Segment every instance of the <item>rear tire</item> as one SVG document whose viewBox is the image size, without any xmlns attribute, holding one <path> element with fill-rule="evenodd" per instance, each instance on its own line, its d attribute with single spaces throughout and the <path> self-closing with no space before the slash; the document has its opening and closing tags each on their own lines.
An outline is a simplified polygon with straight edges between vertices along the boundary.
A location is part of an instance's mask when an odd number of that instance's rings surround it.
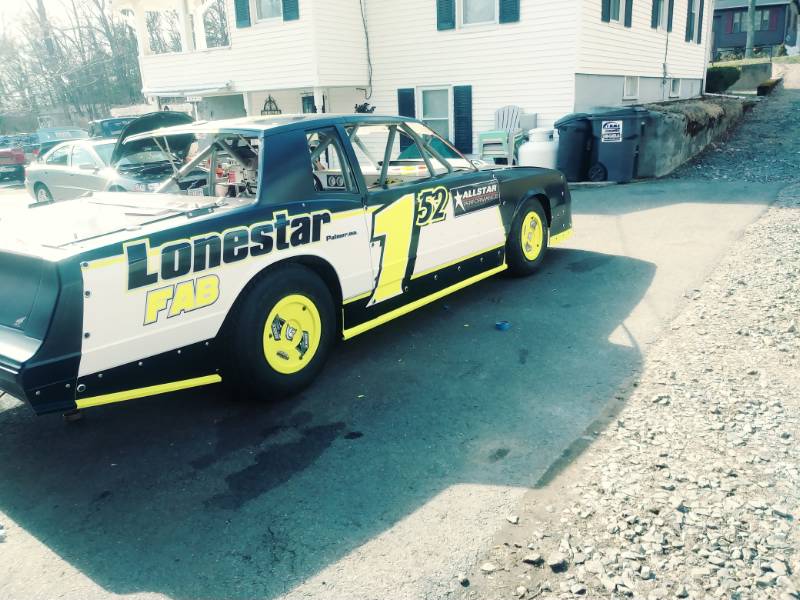
<svg viewBox="0 0 800 600">
<path fill-rule="evenodd" d="M 324 366 L 334 340 L 337 323 L 333 301 L 326 285 L 314 272 L 303 266 L 291 264 L 274 269 L 253 283 L 239 306 L 229 329 L 228 362 L 225 379 L 239 391 L 266 399 L 277 399 L 300 392 L 312 382 Z"/>
<path fill-rule="evenodd" d="M 547 223 L 547 218 L 543 208 L 539 201 L 535 199 L 529 199 L 524 202 L 515 219 L 508 237 L 506 247 L 506 256 L 510 272 L 515 276 L 527 276 L 536 271 L 544 260 L 547 251 L 549 240 L 549 229 Z"/>
<path fill-rule="evenodd" d="M 46 185 L 42 183 L 37 183 L 34 187 L 34 194 L 36 203 L 40 203 L 44 204 L 53 202 L 53 197 Z"/>
</svg>

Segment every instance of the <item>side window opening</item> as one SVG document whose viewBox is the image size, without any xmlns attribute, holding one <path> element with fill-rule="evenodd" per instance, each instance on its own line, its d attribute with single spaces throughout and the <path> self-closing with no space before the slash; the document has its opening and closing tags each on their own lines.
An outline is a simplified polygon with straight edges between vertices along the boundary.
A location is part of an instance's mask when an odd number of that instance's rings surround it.
<svg viewBox="0 0 800 600">
<path fill-rule="evenodd" d="M 438 174 L 449 171 L 440 161 L 432 162 L 429 153 L 419 148 L 416 141 L 401 126 L 394 124 L 369 124 L 349 127 L 347 130 L 368 189 L 373 190 L 390 188 L 395 186 L 431 178 L 434 174 Z"/>
<path fill-rule="evenodd" d="M 347 160 L 338 134 L 334 128 L 326 128 L 306 132 L 315 190 L 319 192 L 326 191 L 337 191 L 353 193 L 357 193 L 358 191 L 352 170 Z"/>
<path fill-rule="evenodd" d="M 50 154 L 46 159 L 46 163 L 51 165 L 64 166 L 68 165 L 71 146 L 66 146 L 57 149 Z"/>
</svg>

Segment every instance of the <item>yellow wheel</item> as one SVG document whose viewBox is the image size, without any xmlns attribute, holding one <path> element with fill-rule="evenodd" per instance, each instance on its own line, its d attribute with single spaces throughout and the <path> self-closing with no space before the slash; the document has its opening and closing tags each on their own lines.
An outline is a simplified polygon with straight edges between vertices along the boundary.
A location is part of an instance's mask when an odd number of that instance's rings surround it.
<svg viewBox="0 0 800 600">
<path fill-rule="evenodd" d="M 520 240 L 524 257 L 530 261 L 535 261 L 539 256 L 542 250 L 544 242 L 544 225 L 540 216 L 536 211 L 531 210 L 523 216 Z"/>
<path fill-rule="evenodd" d="M 328 287 L 315 272 L 304 266 L 295 263 L 276 267 L 254 281 L 245 293 L 228 328 L 228 340 L 225 348 L 226 358 L 223 380 L 230 382 L 242 392 L 258 398 L 276 398 L 297 393 L 310 384 L 323 367 L 336 336 L 337 322 L 334 302 Z"/>
<path fill-rule="evenodd" d="M 544 259 L 548 247 L 549 237 L 549 228 L 547 218 L 542 203 L 536 198 L 532 198 L 525 201 L 519 209 L 510 229 L 506 246 L 506 258 L 509 269 L 513 275 L 522 276 L 531 274 L 538 268 Z M 542 202 L 548 202 L 543 197 Z"/>
<path fill-rule="evenodd" d="M 307 297 L 299 294 L 293 294 L 283 298 L 273 307 L 266 321 L 263 333 L 263 344 L 264 354 L 269 365 L 279 373 L 287 375 L 297 373 L 306 367 L 314 357 L 319 347 L 322 328 L 320 314 L 313 301 Z"/>
</svg>

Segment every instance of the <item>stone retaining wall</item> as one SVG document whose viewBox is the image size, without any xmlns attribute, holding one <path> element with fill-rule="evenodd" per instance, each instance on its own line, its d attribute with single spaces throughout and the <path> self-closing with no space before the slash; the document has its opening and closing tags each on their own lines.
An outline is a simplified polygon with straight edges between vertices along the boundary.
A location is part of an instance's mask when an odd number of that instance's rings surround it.
<svg viewBox="0 0 800 600">
<path fill-rule="evenodd" d="M 643 178 L 665 176 L 703 150 L 711 142 L 721 136 L 740 120 L 745 110 L 753 106 L 749 100 L 705 97 L 702 99 L 645 106 L 651 112 L 651 116 L 644 130 L 640 151 L 637 178 Z"/>
</svg>

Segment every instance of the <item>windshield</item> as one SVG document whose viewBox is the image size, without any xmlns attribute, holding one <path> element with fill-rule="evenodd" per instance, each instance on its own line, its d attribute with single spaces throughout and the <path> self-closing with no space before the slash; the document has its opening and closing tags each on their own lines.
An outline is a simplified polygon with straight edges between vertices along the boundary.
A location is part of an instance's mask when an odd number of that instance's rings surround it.
<svg viewBox="0 0 800 600">
<path fill-rule="evenodd" d="M 85 131 L 77 129 L 72 130 L 70 129 L 59 129 L 55 130 L 45 130 L 38 132 L 38 137 L 40 141 L 66 140 L 73 139 L 82 139 L 88 137 L 88 133 Z"/>
<path fill-rule="evenodd" d="M 465 157 L 448 141 L 443 138 L 437 133 L 422 123 L 412 122 L 408 122 L 407 125 L 412 131 L 420 137 L 427 153 L 435 156 L 437 154 L 442 158 L 446 160 L 454 170 L 476 170 L 471 161 Z M 401 160 L 422 159 L 421 152 L 418 145 L 414 144 L 404 149 L 399 157 Z"/>
<path fill-rule="evenodd" d="M 109 136 L 116 136 L 120 134 L 127 124 L 128 124 L 135 119 L 121 119 L 106 121 L 102 123 L 102 129 L 101 134 Z"/>
<path fill-rule="evenodd" d="M 173 154 L 169 154 L 159 149 L 146 149 L 141 151 L 129 154 L 120 159 L 116 166 L 119 168 L 132 167 L 134 168 L 148 165 L 152 165 L 156 163 L 169 163 L 172 161 L 182 162 Z"/>
<path fill-rule="evenodd" d="M 109 143 L 98 144 L 94 145 L 94 149 L 101 159 L 106 166 L 110 163 L 112 153 L 115 146 L 115 142 L 107 142 Z"/>
</svg>

